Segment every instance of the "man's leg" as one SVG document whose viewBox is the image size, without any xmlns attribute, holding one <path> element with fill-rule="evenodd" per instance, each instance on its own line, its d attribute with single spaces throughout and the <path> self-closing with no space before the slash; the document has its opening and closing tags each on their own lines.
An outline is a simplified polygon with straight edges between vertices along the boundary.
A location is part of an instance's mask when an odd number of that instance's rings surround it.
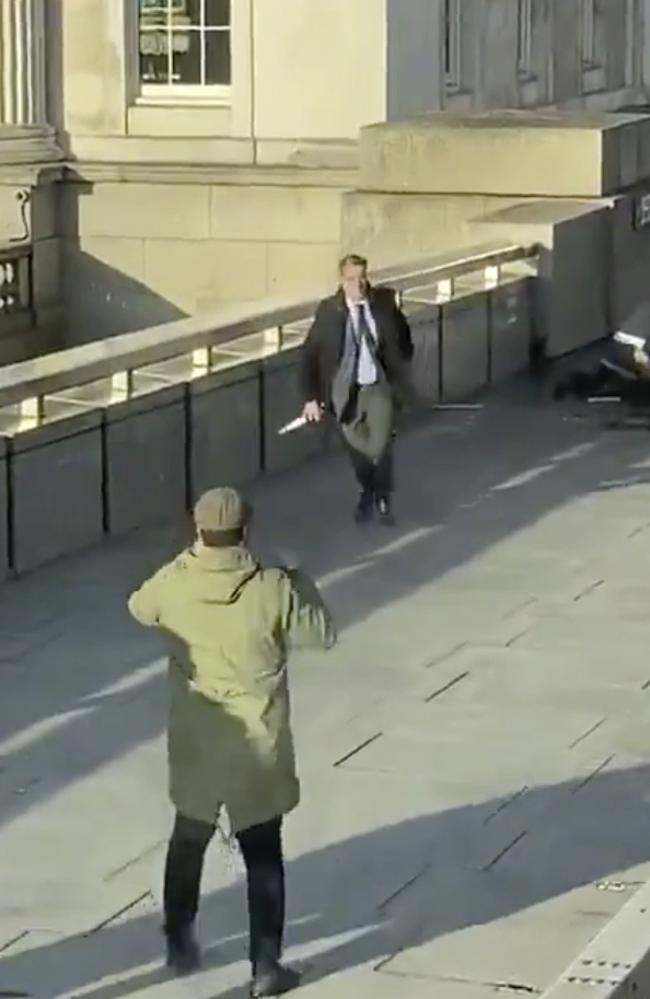
<svg viewBox="0 0 650 999">
<path fill-rule="evenodd" d="M 296 987 L 299 981 L 298 976 L 281 965 L 285 915 L 285 893 L 284 870 L 281 836 L 281 818 L 246 830 L 237 835 L 246 867 L 250 929 L 250 958 L 253 976 L 252 996 L 278 995 Z"/>
<path fill-rule="evenodd" d="M 361 488 L 361 494 L 357 511 L 357 520 L 362 522 L 370 519 L 376 501 L 382 507 L 388 505 L 392 488 L 392 455 L 393 403 L 390 387 L 384 383 L 361 388 L 358 395 L 356 413 L 353 421 L 343 426 L 342 431 L 358 482 Z"/>
<path fill-rule="evenodd" d="M 393 441 L 391 439 L 383 454 L 377 463 L 375 469 L 375 489 L 377 498 L 389 501 L 393 492 L 394 486 L 393 463 Z"/>
<path fill-rule="evenodd" d="M 366 396 L 366 390 L 362 389 L 357 396 L 355 416 L 352 421 L 341 425 L 341 433 L 350 458 L 354 473 L 360 488 L 360 494 L 355 516 L 358 522 L 362 523 L 371 519 L 373 513 L 375 485 L 375 463 L 368 454 L 368 445 L 369 431 L 367 425 L 367 414 L 365 406 Z"/>
<path fill-rule="evenodd" d="M 193 934 L 193 927 L 198 910 L 201 877 L 205 852 L 214 832 L 213 825 L 188 818 L 179 814 L 176 819 L 167 854 L 164 885 L 164 902 L 165 918 L 164 929 L 168 943 L 168 964 L 180 973 L 189 973 L 197 968 L 200 962 L 200 953 Z"/>
<path fill-rule="evenodd" d="M 394 486 L 393 477 L 393 442 L 394 406 L 390 387 L 383 383 L 372 387 L 369 391 L 367 402 L 367 418 L 369 430 L 369 450 L 374 459 L 373 490 L 376 503 L 382 522 L 386 524 L 392 524 L 391 498 Z"/>
<path fill-rule="evenodd" d="M 375 481 L 375 464 L 359 448 L 353 434 L 348 435 L 344 430 L 343 437 L 360 490 L 359 500 L 356 512 L 356 519 L 360 522 L 364 522 L 372 517 L 374 501 Z"/>
</svg>

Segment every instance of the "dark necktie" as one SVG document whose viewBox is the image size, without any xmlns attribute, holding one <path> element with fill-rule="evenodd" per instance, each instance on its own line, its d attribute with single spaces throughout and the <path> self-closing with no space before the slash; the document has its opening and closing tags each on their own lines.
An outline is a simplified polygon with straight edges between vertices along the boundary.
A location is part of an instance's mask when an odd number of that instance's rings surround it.
<svg viewBox="0 0 650 999">
<path fill-rule="evenodd" d="M 357 313 L 357 322 L 358 342 L 359 348 L 365 342 L 373 354 L 374 343 L 371 332 L 368 325 L 365 308 L 363 304 L 356 305 Z"/>
</svg>

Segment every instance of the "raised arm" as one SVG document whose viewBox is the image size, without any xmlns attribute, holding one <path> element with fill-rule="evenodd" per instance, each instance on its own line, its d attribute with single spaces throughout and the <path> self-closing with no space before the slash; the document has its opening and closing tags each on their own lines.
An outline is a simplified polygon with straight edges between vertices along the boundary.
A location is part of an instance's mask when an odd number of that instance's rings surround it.
<svg viewBox="0 0 650 999">
<path fill-rule="evenodd" d="M 289 643 L 294 646 L 313 649 L 328 650 L 334 646 L 337 640 L 336 628 L 332 617 L 315 583 L 298 569 L 288 569 L 283 571 L 283 627 Z"/>
<path fill-rule="evenodd" d="M 146 627 L 155 627 L 161 625 L 161 605 L 162 591 L 171 573 L 171 566 L 165 566 L 156 573 L 131 595 L 128 602 L 128 609 L 133 618 Z"/>
</svg>

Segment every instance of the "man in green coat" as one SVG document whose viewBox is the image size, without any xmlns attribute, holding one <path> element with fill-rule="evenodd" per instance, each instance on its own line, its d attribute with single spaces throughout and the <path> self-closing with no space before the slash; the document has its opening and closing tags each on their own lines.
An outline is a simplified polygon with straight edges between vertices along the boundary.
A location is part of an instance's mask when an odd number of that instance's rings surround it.
<svg viewBox="0 0 650 999">
<path fill-rule="evenodd" d="M 295 808 L 299 800 L 299 784 L 296 777 L 287 678 L 287 656 L 292 645 L 329 650 L 337 640 L 334 625 L 314 583 L 297 570 L 261 567 L 246 548 L 250 512 L 237 492 L 227 488 L 208 491 L 195 505 L 196 544 L 150 578 L 129 600 L 129 611 L 142 625 L 159 628 L 170 645 L 169 681 L 170 695 L 168 747 L 171 798 L 177 812 L 167 856 L 164 895 L 168 965 L 183 975 L 199 967 L 200 954 L 194 933 L 204 855 L 215 830 L 220 812 L 225 809 L 243 855 L 247 874 L 253 997 L 281 995 L 298 985 L 298 975 L 280 963 L 284 925 L 284 871 L 281 841 L 281 818 Z"/>
</svg>

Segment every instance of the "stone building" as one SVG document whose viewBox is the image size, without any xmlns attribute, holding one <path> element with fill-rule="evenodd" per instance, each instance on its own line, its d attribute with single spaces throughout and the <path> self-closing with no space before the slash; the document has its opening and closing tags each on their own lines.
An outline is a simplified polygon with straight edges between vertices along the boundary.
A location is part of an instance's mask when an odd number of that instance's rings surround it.
<svg viewBox="0 0 650 999">
<path fill-rule="evenodd" d="M 331 280 L 333 263 L 346 239 L 346 193 L 358 188 L 358 135 L 364 126 L 436 110 L 458 116 L 498 108 L 603 112 L 645 104 L 650 77 L 650 0 L 0 0 L 0 224 L 3 239 L 34 243 L 33 282 L 40 337 L 15 349 L 51 348 L 61 341 L 77 342 L 172 319 L 226 301 L 305 293 Z M 448 246 L 454 224 L 438 229 L 436 246 Z"/>
</svg>

